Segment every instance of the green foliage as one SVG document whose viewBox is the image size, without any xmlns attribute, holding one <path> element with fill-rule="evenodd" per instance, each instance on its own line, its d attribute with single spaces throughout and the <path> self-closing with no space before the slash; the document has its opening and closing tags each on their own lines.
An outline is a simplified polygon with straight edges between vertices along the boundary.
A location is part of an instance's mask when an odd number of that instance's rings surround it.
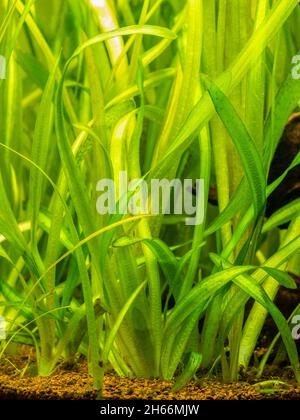
<svg viewBox="0 0 300 420">
<path fill-rule="evenodd" d="M 6 80 L 0 80 L 0 313 L 8 322 L 7 340 L 0 342 L 0 355 L 4 354 L 10 341 L 29 343 L 36 348 L 39 375 L 49 375 L 61 359 L 73 360 L 81 354 L 86 356 L 97 388 L 101 389 L 104 371 L 110 364 L 118 374 L 171 379 L 182 369 L 174 389 L 179 389 L 201 369 L 214 369 L 220 362 L 224 380 L 237 380 L 241 368 L 248 368 L 268 313 L 274 318 L 279 334 L 271 349 L 281 337 L 296 377 L 300 381 L 298 353 L 288 323 L 274 303 L 279 287 L 296 288 L 289 273 L 300 270 L 295 260 L 300 251 L 300 208 L 298 198 L 280 209 L 267 220 L 264 215 L 267 199 L 292 169 L 300 163 L 299 154 L 285 171 L 271 185 L 267 185 L 271 163 L 285 126 L 291 114 L 299 109 L 300 83 L 291 77 L 291 60 L 300 51 L 300 40 L 297 36 L 300 14 L 297 0 L 240 0 L 239 4 L 232 0 L 103 0 L 97 8 L 88 0 L 15 0 L 0 0 L 0 52 L 7 60 Z M 151 179 L 205 179 L 205 222 L 197 227 L 185 226 L 185 217 L 132 215 L 99 215 L 96 210 L 96 187 L 98 179 L 111 178 L 117 183 L 120 171 L 127 171 L 131 179 L 144 178 L 150 186 Z M 210 187 L 217 186 L 217 205 L 209 204 Z M 245 308 L 250 302 L 251 310 L 245 314 Z M 266 364 L 263 359 L 259 374 Z"/>
</svg>

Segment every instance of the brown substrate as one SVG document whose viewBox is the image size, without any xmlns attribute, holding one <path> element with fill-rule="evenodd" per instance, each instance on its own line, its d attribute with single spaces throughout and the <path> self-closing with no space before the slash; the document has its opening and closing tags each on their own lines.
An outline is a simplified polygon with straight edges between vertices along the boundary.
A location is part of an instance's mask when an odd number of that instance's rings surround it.
<svg viewBox="0 0 300 420">
<path fill-rule="evenodd" d="M 273 380 L 279 380 L 279 375 L 285 376 L 284 380 L 286 384 L 272 390 L 270 385 L 263 389 L 249 377 L 246 382 L 235 384 L 225 385 L 215 380 L 194 381 L 177 393 L 171 393 L 172 382 L 153 380 L 120 378 L 113 374 L 106 374 L 102 399 L 113 400 L 132 400 L 136 399 L 161 400 L 243 400 L 276 399 L 300 400 L 300 390 L 289 376 L 281 372 L 275 372 L 266 379 Z M 33 372 L 28 364 L 28 357 L 21 356 L 16 358 L 3 359 L 0 363 L 0 400 L 8 399 L 13 400 L 29 399 L 34 400 L 59 400 L 63 399 L 82 400 L 89 400 L 96 399 L 96 394 L 92 386 L 92 380 L 88 374 L 86 362 L 82 362 L 72 367 L 61 366 L 50 378 L 45 378 L 29 375 Z"/>
</svg>

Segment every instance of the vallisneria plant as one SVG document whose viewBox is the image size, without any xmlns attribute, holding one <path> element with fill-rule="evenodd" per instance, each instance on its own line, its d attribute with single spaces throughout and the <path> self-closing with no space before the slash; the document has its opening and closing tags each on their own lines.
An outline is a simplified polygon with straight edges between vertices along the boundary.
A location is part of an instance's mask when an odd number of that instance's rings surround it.
<svg viewBox="0 0 300 420">
<path fill-rule="evenodd" d="M 181 387 L 198 371 L 221 372 L 225 381 L 237 381 L 241 370 L 249 367 L 268 315 L 272 317 L 279 331 L 258 371 L 262 371 L 278 341 L 282 341 L 296 378 L 300 382 L 299 359 L 290 321 L 286 319 L 273 302 L 280 287 L 297 288 L 290 274 L 300 275 L 300 206 L 299 198 L 281 208 L 269 218 L 264 217 L 267 200 L 292 169 L 300 164 L 300 153 L 273 183 L 268 183 L 271 164 L 284 129 L 292 113 L 299 109 L 300 83 L 293 75 L 294 57 L 300 54 L 300 13 L 297 0 L 70 0 L 0 0 L 0 54 L 5 57 L 6 75 L 0 81 L 0 314 L 6 322 L 6 340 L 0 341 L 0 355 L 4 355 L 13 343 L 35 346 L 39 375 L 49 375 L 61 360 L 74 361 L 81 354 L 86 355 L 96 388 L 101 389 L 104 372 L 110 365 L 118 375 L 172 379 L 179 376 L 174 389 Z M 152 180 L 204 180 L 204 196 L 196 203 L 205 213 L 204 222 L 187 227 L 185 215 L 152 214 L 97 211 L 99 180 L 110 180 L 120 190 L 120 173 L 127 173 L 129 181 L 144 180 L 150 188 Z M 117 202 L 118 207 L 131 199 L 130 193 Z M 210 193 L 214 186 L 217 192 L 213 204 Z M 299 313 L 299 308 L 291 308 L 291 318 Z"/>
</svg>

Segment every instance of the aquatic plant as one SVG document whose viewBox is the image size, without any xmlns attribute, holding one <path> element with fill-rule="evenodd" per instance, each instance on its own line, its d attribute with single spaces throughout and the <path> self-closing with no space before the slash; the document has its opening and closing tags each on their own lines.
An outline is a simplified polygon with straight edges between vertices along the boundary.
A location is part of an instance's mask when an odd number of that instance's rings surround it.
<svg viewBox="0 0 300 420">
<path fill-rule="evenodd" d="M 131 0 L 14 1 L 0 0 L 0 52 L 6 61 L 6 75 L 0 81 L 0 162 L 0 244 L 0 308 L 7 325 L 7 339 L 1 342 L 2 356 L 12 343 L 35 345 L 39 375 L 49 375 L 61 359 L 72 361 L 80 354 L 86 354 L 96 386 L 100 389 L 105 368 L 110 364 L 119 375 L 172 378 L 181 372 L 176 386 L 186 383 L 198 369 L 215 370 L 220 364 L 224 381 L 237 381 L 240 370 L 248 368 L 268 314 L 273 317 L 297 379 L 299 380 L 299 360 L 290 325 L 273 302 L 280 287 L 295 288 L 295 283 L 288 273 L 299 275 L 300 227 L 299 198 L 288 204 L 266 219 L 265 214 L 267 199 L 293 168 L 300 164 L 300 154 L 272 183 L 268 184 L 271 163 L 288 119 L 299 106 L 300 86 L 296 68 L 300 45 L 297 29 L 300 24 L 298 0 L 209 0 Z M 110 179 L 119 188 L 119 174 L 126 171 L 130 181 L 141 179 L 150 186 L 153 180 L 204 179 L 204 199 L 205 221 L 195 226 L 186 226 L 186 215 L 102 214 L 96 211 L 99 180 Z M 130 193 L 117 203 L 130 199 Z"/>
</svg>

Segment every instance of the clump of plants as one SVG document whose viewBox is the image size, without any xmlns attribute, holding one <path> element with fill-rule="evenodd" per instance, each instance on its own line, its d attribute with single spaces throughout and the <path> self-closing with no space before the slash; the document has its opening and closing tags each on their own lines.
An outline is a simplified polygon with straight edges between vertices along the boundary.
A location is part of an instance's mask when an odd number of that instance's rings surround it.
<svg viewBox="0 0 300 420">
<path fill-rule="evenodd" d="M 297 0 L 143 0 L 54 0 L 0 1 L 0 52 L 6 61 L 6 75 L 0 82 L 0 199 L 0 313 L 6 323 L 6 339 L 0 341 L 0 355 L 4 356 L 14 342 L 35 347 L 39 375 L 50 375 L 61 360 L 74 361 L 81 353 L 88 358 L 90 372 L 100 390 L 104 372 L 110 366 L 119 375 L 171 379 L 178 377 L 176 387 L 182 386 L 197 372 L 219 372 L 225 381 L 234 381 L 250 366 L 267 317 L 272 316 L 279 333 L 258 366 L 260 375 L 281 341 L 296 378 L 300 380 L 299 361 L 292 323 L 300 308 L 290 308 L 290 318 L 286 319 L 274 302 L 280 287 L 297 288 L 291 275 L 300 276 L 300 201 L 297 197 L 267 218 L 265 212 L 269 197 L 300 162 L 300 153 L 296 154 L 289 166 L 270 183 L 270 168 L 284 129 L 291 115 L 299 109 L 300 83 L 295 74 L 296 57 L 300 52 L 299 26 L 300 14 Z M 109 179 L 120 189 L 120 173 L 127 172 L 129 181 L 142 180 L 150 186 L 152 180 L 205 180 L 202 200 L 193 204 L 204 209 L 204 223 L 187 226 L 186 215 L 98 212 L 99 180 Z M 129 193 L 116 202 L 118 210 L 132 198 Z"/>
</svg>

